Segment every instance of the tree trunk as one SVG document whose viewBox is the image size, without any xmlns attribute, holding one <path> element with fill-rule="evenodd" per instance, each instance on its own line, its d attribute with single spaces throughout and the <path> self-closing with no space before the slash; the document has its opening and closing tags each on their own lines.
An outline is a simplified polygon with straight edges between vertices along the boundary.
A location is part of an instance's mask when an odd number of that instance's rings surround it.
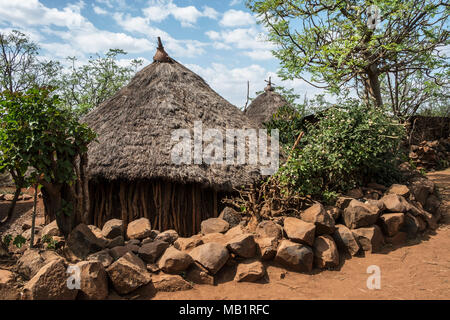
<svg viewBox="0 0 450 320">
<path fill-rule="evenodd" d="M 55 184 L 43 183 L 43 187 L 42 189 L 44 204 L 46 209 L 46 213 L 51 217 L 55 217 L 60 231 L 66 239 L 77 223 L 77 217 L 75 208 L 76 206 L 76 199 L 73 198 L 71 194 L 70 186 L 65 184 Z M 71 204 L 72 209 L 68 208 Z"/>
<path fill-rule="evenodd" d="M 370 65 L 367 71 L 367 77 L 365 80 L 365 88 L 368 96 L 374 101 L 376 106 L 382 108 L 383 104 L 379 79 L 379 74 L 376 66 L 374 65 Z"/>
</svg>

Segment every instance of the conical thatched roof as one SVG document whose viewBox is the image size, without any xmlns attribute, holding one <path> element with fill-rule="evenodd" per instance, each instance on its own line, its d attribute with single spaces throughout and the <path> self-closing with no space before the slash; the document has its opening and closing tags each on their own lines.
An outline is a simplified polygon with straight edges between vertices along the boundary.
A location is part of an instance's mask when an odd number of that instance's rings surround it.
<svg viewBox="0 0 450 320">
<path fill-rule="evenodd" d="M 285 106 L 287 103 L 285 99 L 278 93 L 273 90 L 270 79 L 267 86 L 264 90 L 264 92 L 254 99 L 247 109 L 245 113 L 248 117 L 254 121 L 256 121 L 259 126 L 262 126 L 263 123 L 269 121 L 272 117 L 272 115 L 276 113 L 280 107 Z"/>
<path fill-rule="evenodd" d="M 202 121 L 203 131 L 213 128 L 222 130 L 226 128 L 234 129 L 257 128 L 241 111 L 212 90 L 202 78 L 168 56 L 161 50 L 154 57 L 155 61 L 136 74 L 129 84 L 112 97 L 93 110 L 83 119 L 98 135 L 98 142 L 91 143 L 88 153 L 89 159 L 88 171 L 91 178 L 101 178 L 109 180 L 124 179 L 128 180 L 145 179 L 159 179 L 186 183 L 197 182 L 221 191 L 229 191 L 234 187 L 253 182 L 260 177 L 257 167 L 248 165 L 232 166 L 214 164 L 210 165 L 204 164 L 175 165 L 171 158 L 171 151 L 174 144 L 171 140 L 173 129 L 192 129 L 195 121 Z"/>
</svg>

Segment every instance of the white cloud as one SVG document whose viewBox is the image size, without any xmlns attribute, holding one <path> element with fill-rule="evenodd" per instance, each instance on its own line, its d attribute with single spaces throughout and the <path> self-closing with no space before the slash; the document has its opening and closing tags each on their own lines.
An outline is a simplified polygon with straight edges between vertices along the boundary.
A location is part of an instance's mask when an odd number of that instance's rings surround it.
<svg viewBox="0 0 450 320">
<path fill-rule="evenodd" d="M 14 26 L 53 25 L 61 27 L 73 28 L 92 27 L 92 24 L 85 19 L 81 14 L 81 10 L 84 6 L 83 2 L 66 6 L 65 8 L 61 10 L 53 8 L 48 8 L 43 5 L 37 0 L 24 0 L 18 1 L 4 0 L 0 0 L 0 22 L 12 23 Z"/>
<path fill-rule="evenodd" d="M 190 27 L 194 26 L 198 19 L 202 17 L 213 19 L 217 19 L 218 13 L 215 9 L 205 6 L 202 11 L 198 10 L 195 6 L 180 7 L 174 4 L 172 0 L 153 0 L 148 7 L 142 10 L 146 19 L 155 22 L 160 22 L 164 20 L 171 15 L 175 19 L 180 22 L 183 27 Z"/>
<path fill-rule="evenodd" d="M 213 47 L 217 49 L 229 49 L 234 48 L 246 50 L 243 54 L 254 60 L 260 60 L 258 61 L 273 59 L 271 51 L 274 47 L 273 45 L 265 40 L 262 32 L 259 32 L 256 28 L 252 27 L 247 29 L 243 28 L 231 30 L 226 30 L 218 32 L 210 30 L 204 33 L 213 41 Z"/>
<path fill-rule="evenodd" d="M 242 53 L 254 60 L 267 60 L 274 59 L 274 58 L 271 51 L 267 50 L 254 50 L 250 51 L 246 51 Z"/>
<path fill-rule="evenodd" d="M 241 3 L 242 0 L 232 0 L 229 5 L 232 6 L 234 6 Z"/>
<path fill-rule="evenodd" d="M 255 20 L 254 16 L 249 13 L 244 11 L 231 9 L 225 12 L 220 22 L 220 25 L 227 27 L 235 27 L 251 25 L 255 24 L 256 20 Z"/>
<path fill-rule="evenodd" d="M 145 34 L 147 38 L 153 38 L 155 43 L 158 36 L 162 38 L 165 47 L 169 54 L 174 54 L 175 56 L 188 57 L 192 57 L 200 55 L 205 52 L 204 48 L 206 44 L 196 40 L 179 40 L 172 38 L 168 33 L 158 28 L 150 26 L 150 21 L 144 17 L 133 17 L 129 15 L 124 15 L 121 13 L 117 13 L 113 15 L 113 17 L 117 24 L 129 32 Z"/>
<path fill-rule="evenodd" d="M 95 5 L 93 5 L 93 9 L 96 14 L 101 15 L 106 15 L 108 14 L 108 10 L 107 12 L 106 10 L 99 7 Z"/>
</svg>

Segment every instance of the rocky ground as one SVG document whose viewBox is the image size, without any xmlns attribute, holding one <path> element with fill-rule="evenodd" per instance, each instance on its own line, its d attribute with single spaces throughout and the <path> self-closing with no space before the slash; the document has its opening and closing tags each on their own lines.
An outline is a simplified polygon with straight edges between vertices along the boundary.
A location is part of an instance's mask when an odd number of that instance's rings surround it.
<svg viewBox="0 0 450 320">
<path fill-rule="evenodd" d="M 450 169 L 429 173 L 428 177 L 435 182 L 443 199 L 444 205 L 446 209 L 438 229 L 427 233 L 416 240 L 409 241 L 406 245 L 398 247 L 387 247 L 381 252 L 374 254 L 369 254 L 364 257 L 355 257 L 345 260 L 338 271 L 323 271 L 312 275 L 287 271 L 271 264 L 267 266 L 267 276 L 270 281 L 261 281 L 261 283 L 235 282 L 226 282 L 226 276 L 220 280 L 217 287 L 205 285 L 195 285 L 193 290 L 168 293 L 159 291 L 153 299 L 296 299 L 387 299 L 391 300 L 414 299 L 450 299 Z M 378 265 L 381 270 L 381 290 L 367 290 L 366 282 L 369 275 L 366 272 L 369 265 Z"/>
<path fill-rule="evenodd" d="M 159 232 L 151 229 L 145 218 L 133 222 L 124 230 L 120 220 L 110 220 L 101 230 L 93 226 L 78 225 L 66 242 L 59 237 L 55 223 L 44 226 L 42 202 L 38 208 L 38 239 L 44 235 L 52 236 L 57 246 L 65 242 L 65 250 L 47 250 L 29 250 L 26 245 L 20 249 L 10 245 L 10 254 L 0 259 L 0 298 L 108 299 L 450 299 L 450 293 L 450 170 L 429 174 L 429 178 L 435 182 L 443 202 L 439 206 L 433 184 L 424 180 L 413 182 L 409 187 L 397 185 L 387 189 L 374 185 L 351 192 L 348 196 L 340 199 L 334 208 L 317 204 L 301 213 L 297 218 L 286 218 L 262 223 L 254 230 L 242 228 L 243 224 L 233 227 L 235 217 L 223 215 L 221 219 L 212 219 L 202 222 L 202 234 L 180 239 L 174 231 Z M 28 239 L 32 200 L 20 200 L 18 212 L 9 224 L 0 228 L 0 234 L 21 234 Z M 75 264 L 80 268 L 82 277 L 81 290 L 66 290 L 67 266 Z M 368 290 L 366 283 L 368 276 L 367 267 L 377 265 L 381 271 L 381 290 Z M 5 202 L 0 201 L 0 215 L 5 212 Z M 435 222 L 442 215 L 439 226 Z M 124 232 L 128 241 L 124 241 Z"/>
</svg>

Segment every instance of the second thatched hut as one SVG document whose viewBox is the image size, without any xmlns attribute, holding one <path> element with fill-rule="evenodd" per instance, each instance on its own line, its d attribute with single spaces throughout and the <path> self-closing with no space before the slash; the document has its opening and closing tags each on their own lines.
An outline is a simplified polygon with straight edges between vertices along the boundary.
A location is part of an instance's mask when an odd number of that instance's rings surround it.
<svg viewBox="0 0 450 320">
<path fill-rule="evenodd" d="M 272 116 L 277 113 L 280 108 L 288 104 L 286 100 L 278 93 L 274 89 L 272 86 L 271 80 L 269 77 L 268 85 L 265 87 L 264 92 L 256 97 L 245 111 L 245 113 L 248 117 L 256 122 L 261 128 L 264 123 L 272 119 Z"/>
</svg>

